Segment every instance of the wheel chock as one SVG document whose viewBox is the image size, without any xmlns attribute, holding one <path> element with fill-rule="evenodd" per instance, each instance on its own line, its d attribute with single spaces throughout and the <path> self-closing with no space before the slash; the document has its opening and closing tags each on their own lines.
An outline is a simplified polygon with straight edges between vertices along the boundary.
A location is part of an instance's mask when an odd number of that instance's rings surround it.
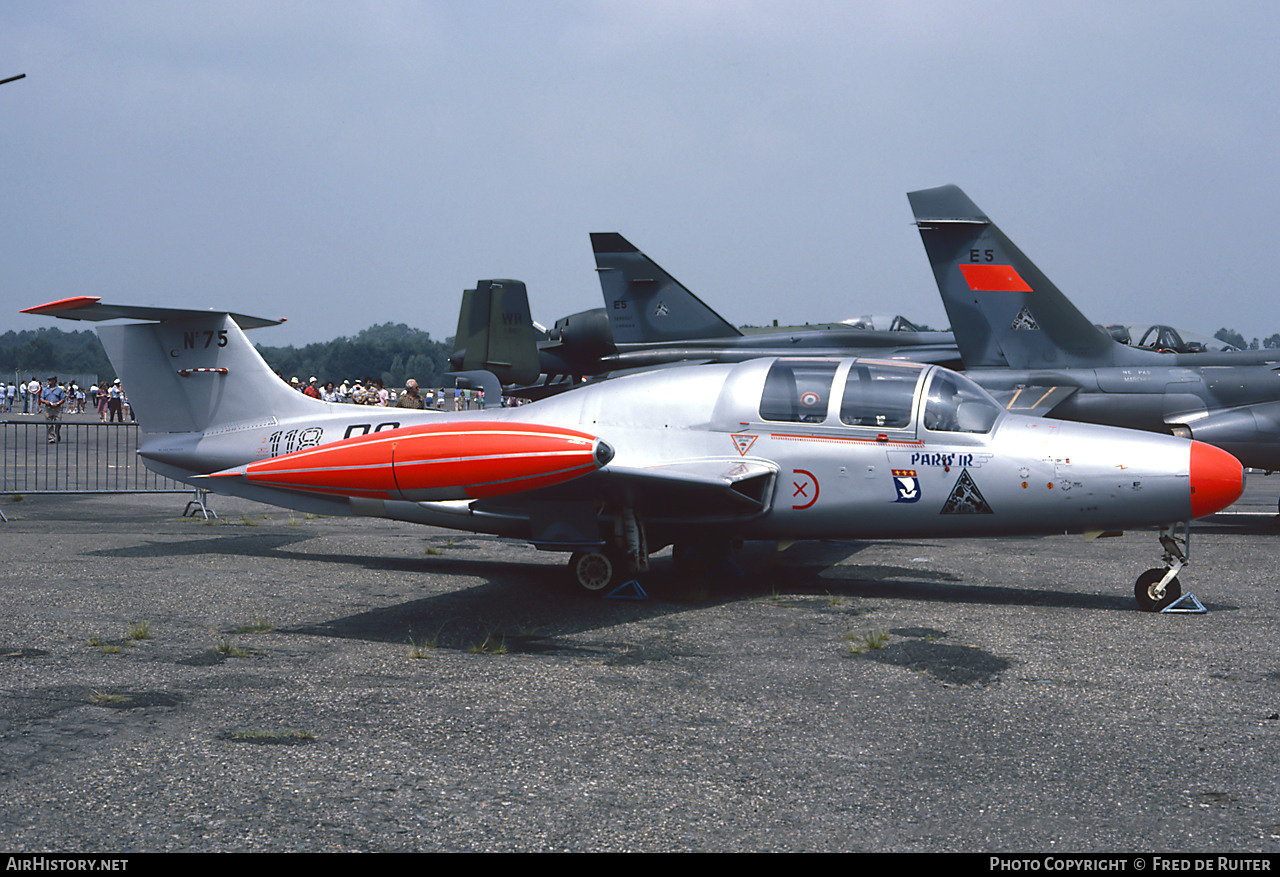
<svg viewBox="0 0 1280 877">
<path fill-rule="evenodd" d="M 604 596 L 604 599 L 648 600 L 647 594 L 636 579 L 632 579 L 619 585 L 618 587 Z"/>
<path fill-rule="evenodd" d="M 1196 597 L 1193 593 L 1188 592 L 1174 602 L 1160 610 L 1161 614 L 1206 614 L 1208 610 Z"/>
</svg>

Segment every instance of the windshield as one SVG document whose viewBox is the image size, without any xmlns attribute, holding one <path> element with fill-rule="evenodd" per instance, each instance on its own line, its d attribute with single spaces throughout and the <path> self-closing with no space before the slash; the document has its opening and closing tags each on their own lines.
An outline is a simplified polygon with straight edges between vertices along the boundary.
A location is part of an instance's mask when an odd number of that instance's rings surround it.
<svg viewBox="0 0 1280 877">
<path fill-rule="evenodd" d="M 958 374 L 939 368 L 931 378 L 926 400 L 923 423 L 928 430 L 943 432 L 988 433 L 1003 410 L 987 393 L 970 380 Z"/>
</svg>

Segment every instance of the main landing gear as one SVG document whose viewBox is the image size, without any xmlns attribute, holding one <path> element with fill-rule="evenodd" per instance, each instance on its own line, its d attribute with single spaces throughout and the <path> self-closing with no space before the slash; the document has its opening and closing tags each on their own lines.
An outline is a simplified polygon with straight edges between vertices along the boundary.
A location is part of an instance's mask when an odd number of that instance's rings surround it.
<svg viewBox="0 0 1280 877">
<path fill-rule="evenodd" d="M 1177 575 L 1188 561 L 1189 549 L 1190 522 L 1183 524 L 1185 534 L 1179 538 L 1175 531 L 1176 525 L 1161 526 L 1159 540 L 1163 551 L 1162 562 L 1166 566 L 1149 570 L 1140 575 L 1135 584 L 1135 596 L 1140 608 L 1145 611 L 1157 612 L 1177 601 L 1183 593 Z"/>
<path fill-rule="evenodd" d="M 601 550 L 577 551 L 572 554 L 569 563 L 570 572 L 577 584 L 589 591 L 604 591 L 625 583 L 640 573 L 648 571 L 648 552 L 644 528 L 631 509 L 624 509 L 615 516 L 613 530 L 606 540 L 606 547 Z"/>
<path fill-rule="evenodd" d="M 612 549 L 595 551 L 577 551 L 572 554 L 569 563 L 570 572 L 578 585 L 589 591 L 601 591 L 627 580 L 626 572 L 629 565 L 625 559 Z"/>
</svg>

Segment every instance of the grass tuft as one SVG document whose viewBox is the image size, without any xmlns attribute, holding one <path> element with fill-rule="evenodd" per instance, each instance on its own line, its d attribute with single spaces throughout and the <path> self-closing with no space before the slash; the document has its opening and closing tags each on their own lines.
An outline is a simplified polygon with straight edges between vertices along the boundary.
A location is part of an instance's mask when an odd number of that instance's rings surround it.
<svg viewBox="0 0 1280 877">
<path fill-rule="evenodd" d="M 251 624 L 245 625 L 232 629 L 232 633 L 239 635 L 252 634 L 260 634 L 272 632 L 275 628 L 264 615 L 259 614 Z"/>
<path fill-rule="evenodd" d="M 236 742 L 263 743 L 299 743 L 312 741 L 316 739 L 314 734 L 308 731 L 294 730 L 268 731 L 253 729 L 246 729 L 228 732 L 224 735 L 225 739 Z"/>
<path fill-rule="evenodd" d="M 473 654 L 489 654 L 504 655 L 509 652 L 504 636 L 495 640 L 494 635 L 491 634 L 486 636 L 482 642 L 472 646 L 468 651 Z"/>
<path fill-rule="evenodd" d="M 103 705 L 126 702 L 130 699 L 128 695 L 113 693 L 94 691 L 89 698 L 91 703 L 99 705 Z"/>
<path fill-rule="evenodd" d="M 426 658 L 432 650 L 439 648 L 439 640 L 435 637 L 425 637 L 419 638 L 411 636 L 409 641 L 410 645 L 409 657 L 417 659 Z"/>
<path fill-rule="evenodd" d="M 230 640 L 223 640 L 215 647 L 215 651 L 219 654 L 229 657 L 240 658 L 248 657 L 251 652 L 237 645 Z"/>
<path fill-rule="evenodd" d="M 860 654 L 884 648 L 890 639 L 887 631 L 878 630 L 861 632 L 848 632 L 842 637 L 848 644 L 847 654 L 851 655 Z"/>
</svg>

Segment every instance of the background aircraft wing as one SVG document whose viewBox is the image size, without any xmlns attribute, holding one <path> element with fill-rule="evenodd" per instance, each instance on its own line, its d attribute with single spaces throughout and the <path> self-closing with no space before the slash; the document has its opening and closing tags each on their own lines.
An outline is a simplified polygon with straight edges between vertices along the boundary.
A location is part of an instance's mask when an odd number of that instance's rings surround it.
<svg viewBox="0 0 1280 877">
<path fill-rule="evenodd" d="M 1008 410 L 1019 414 L 1035 416 L 1046 416 L 1060 404 L 1076 393 L 1079 388 L 1074 386 L 1029 386 L 1015 389 L 992 392 L 993 396 Z"/>
</svg>

